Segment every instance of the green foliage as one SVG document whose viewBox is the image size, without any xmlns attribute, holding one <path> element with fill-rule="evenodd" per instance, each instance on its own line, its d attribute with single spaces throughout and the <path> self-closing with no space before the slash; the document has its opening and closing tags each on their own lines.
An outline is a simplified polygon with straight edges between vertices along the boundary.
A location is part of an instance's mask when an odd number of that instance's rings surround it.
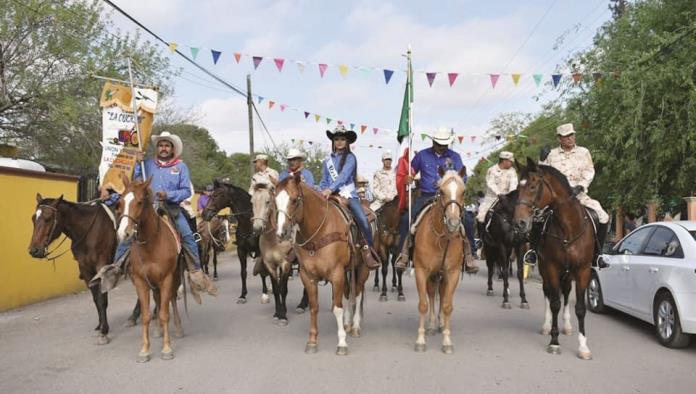
<svg viewBox="0 0 696 394">
<path fill-rule="evenodd" d="M 321 173 L 322 163 L 329 153 L 323 150 L 322 150 L 320 145 L 314 144 L 291 145 L 286 143 L 277 146 L 277 150 L 272 151 L 268 148 L 265 153 L 268 154 L 270 159 L 269 166 L 280 171 L 288 167 L 286 157 L 290 148 L 297 148 L 306 155 L 305 163 L 305 167 L 312 172 L 312 175 L 317 183 L 321 178 Z"/>
</svg>

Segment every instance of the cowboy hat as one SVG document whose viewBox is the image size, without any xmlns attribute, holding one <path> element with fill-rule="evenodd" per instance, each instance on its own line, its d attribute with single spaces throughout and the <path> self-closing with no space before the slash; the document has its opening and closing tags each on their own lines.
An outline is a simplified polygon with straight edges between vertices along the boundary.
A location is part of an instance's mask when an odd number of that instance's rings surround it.
<svg viewBox="0 0 696 394">
<path fill-rule="evenodd" d="M 514 158 L 514 154 L 512 152 L 506 151 L 501 151 L 499 155 L 499 159 L 510 160 L 511 162 Z"/>
<path fill-rule="evenodd" d="M 451 129 L 446 127 L 441 127 L 429 137 L 436 143 L 440 145 L 444 145 L 448 146 L 452 143 L 454 139 L 454 135 Z"/>
<path fill-rule="evenodd" d="M 563 124 L 557 127 L 556 131 L 556 135 L 559 136 L 569 136 L 567 135 L 575 134 L 575 131 L 572 123 L 566 123 L 568 124 Z"/>
<path fill-rule="evenodd" d="M 151 135 L 152 144 L 156 147 L 160 140 L 164 140 L 168 141 L 172 144 L 174 152 L 174 157 L 178 157 L 182 155 L 183 148 L 183 144 L 179 136 L 173 134 L 168 131 L 164 131 L 159 135 Z"/>
<path fill-rule="evenodd" d="M 306 156 L 303 152 L 296 148 L 290 148 L 286 156 L 286 160 L 290 160 L 296 158 L 304 159 L 307 157 Z"/>
<path fill-rule="evenodd" d="M 255 162 L 259 160 L 263 160 L 267 162 L 269 158 L 268 159 L 268 155 L 264 154 L 257 154 L 254 159 L 253 162 Z"/>
<path fill-rule="evenodd" d="M 347 140 L 349 145 L 355 142 L 357 138 L 357 134 L 351 130 L 346 130 L 345 125 L 338 125 L 333 132 L 326 130 L 327 137 L 331 140 L 336 137 L 340 136 L 344 136 Z"/>
<path fill-rule="evenodd" d="M 392 159 L 392 155 L 391 152 L 387 151 L 382 154 L 382 160 L 386 160 L 387 159 L 391 160 Z"/>
<path fill-rule="evenodd" d="M 363 183 L 369 183 L 369 180 L 367 179 L 363 176 L 359 174 L 356 177 L 356 183 L 360 184 Z"/>
</svg>

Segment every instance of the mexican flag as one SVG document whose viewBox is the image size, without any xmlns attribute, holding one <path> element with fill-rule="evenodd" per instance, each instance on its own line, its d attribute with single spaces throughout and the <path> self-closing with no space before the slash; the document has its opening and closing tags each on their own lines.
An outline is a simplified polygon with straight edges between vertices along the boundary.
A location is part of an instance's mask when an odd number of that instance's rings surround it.
<svg viewBox="0 0 696 394">
<path fill-rule="evenodd" d="M 410 171 L 409 151 L 411 144 L 411 108 L 413 101 L 412 69 L 409 55 L 408 73 L 401 113 L 397 138 L 400 145 L 397 156 L 396 179 L 397 190 L 399 197 L 399 210 L 407 209 L 408 197 L 406 190 L 407 182 L 406 178 Z"/>
</svg>

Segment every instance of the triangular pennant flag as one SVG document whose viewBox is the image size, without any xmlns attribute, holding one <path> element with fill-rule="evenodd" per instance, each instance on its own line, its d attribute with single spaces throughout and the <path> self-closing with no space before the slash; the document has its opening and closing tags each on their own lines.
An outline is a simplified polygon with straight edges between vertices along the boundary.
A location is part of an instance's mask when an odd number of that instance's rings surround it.
<svg viewBox="0 0 696 394">
<path fill-rule="evenodd" d="M 309 146 L 310 145 L 313 145 L 313 141 L 308 141 Z"/>
<path fill-rule="evenodd" d="M 496 135 L 495 137 L 496 141 L 498 141 L 503 137 L 500 135 Z"/>
<path fill-rule="evenodd" d="M 296 62 L 298 69 L 298 71 L 301 73 L 303 73 L 305 68 L 305 64 L 299 61 Z"/>
<path fill-rule="evenodd" d="M 216 50 L 212 50 L 211 48 L 211 52 L 214 64 L 218 64 L 217 63 L 220 57 L 222 52 Z"/>
<path fill-rule="evenodd" d="M 499 74 L 489 74 L 491 84 L 494 89 L 500 76 Z"/>
<path fill-rule="evenodd" d="M 318 67 L 319 67 L 320 77 L 324 78 L 323 77 L 327 69 L 328 65 L 326 64 L 319 64 Z"/>
<path fill-rule="evenodd" d="M 286 107 L 286 105 L 282 104 L 281 103 L 280 108 L 281 112 L 285 112 L 284 111 Z"/>
<path fill-rule="evenodd" d="M 360 70 L 364 78 L 369 78 L 370 75 L 373 70 L 372 68 L 362 67 L 361 66 Z"/>
<path fill-rule="evenodd" d="M 514 84 L 516 86 L 518 85 L 521 77 L 521 74 L 517 73 L 515 74 L 511 74 L 511 77 Z"/>
<path fill-rule="evenodd" d="M 254 56 L 252 57 L 254 68 L 255 69 L 257 69 L 261 62 L 262 62 L 263 58 L 263 57 L 258 56 Z"/>
<path fill-rule="evenodd" d="M 261 104 L 261 103 L 264 99 L 264 97 L 260 96 L 258 96 L 258 103 Z"/>
<path fill-rule="evenodd" d="M 420 135 L 423 142 L 428 136 L 428 134 L 424 133 L 420 133 L 422 134 Z"/>
<path fill-rule="evenodd" d="M 467 157 L 471 157 L 471 152 L 467 152 Z"/>
<path fill-rule="evenodd" d="M 361 134 L 364 134 L 367 128 L 367 126 L 366 125 L 362 125 L 360 126 Z"/>
<path fill-rule="evenodd" d="M 383 71 L 385 80 L 385 83 L 388 84 L 394 72 L 393 70 L 384 69 Z"/>
<path fill-rule="evenodd" d="M 320 115 L 316 114 L 313 116 L 315 117 L 315 121 L 318 122 L 319 122 L 319 121 L 321 117 Z"/>
<path fill-rule="evenodd" d="M 458 76 L 458 73 L 448 73 L 448 78 L 450 87 L 452 87 Z"/>
<path fill-rule="evenodd" d="M 355 125 L 354 123 L 350 123 L 350 130 L 354 130 L 355 126 Z"/>
<path fill-rule="evenodd" d="M 235 52 L 234 55 L 234 57 L 237 63 L 240 63 L 241 58 L 242 54 L 238 52 Z"/>
<path fill-rule="evenodd" d="M 539 87 L 542 80 L 543 76 L 542 74 L 535 74 L 534 73 L 533 78 L 537 87 Z"/>
<path fill-rule="evenodd" d="M 196 60 L 197 56 L 199 52 L 200 48 L 192 47 L 191 46 L 190 50 L 193 60 Z"/>
<path fill-rule="evenodd" d="M 284 63 L 285 60 L 281 58 L 276 58 L 275 57 L 274 62 L 279 72 L 282 72 L 283 67 Z"/>
<path fill-rule="evenodd" d="M 326 121 L 327 125 L 331 123 L 333 121 L 329 118 L 326 118 Z"/>
<path fill-rule="evenodd" d="M 462 142 L 463 144 L 464 137 L 463 135 L 459 136 L 458 135 L 458 139 L 461 145 Z"/>
<path fill-rule="evenodd" d="M 304 114 L 306 120 L 310 114 L 310 113 L 305 111 Z"/>
<path fill-rule="evenodd" d="M 377 134 L 379 130 L 378 128 L 373 128 L 372 131 L 373 129 L 373 134 Z"/>
<path fill-rule="evenodd" d="M 581 81 L 583 76 L 582 73 L 579 73 L 577 72 L 572 74 L 573 81 L 577 84 L 578 83 Z"/>
<path fill-rule="evenodd" d="M 338 125 L 342 125 L 343 123 L 343 121 L 342 120 L 338 120 L 337 123 Z"/>
<path fill-rule="evenodd" d="M 430 87 L 432 87 L 432 85 L 435 79 L 437 73 L 433 72 L 427 72 L 426 75 L 426 77 Z"/>
<path fill-rule="evenodd" d="M 552 75 L 552 79 L 554 87 L 554 88 L 558 87 L 559 84 L 562 77 L 562 75 L 560 74 L 554 74 Z"/>
<path fill-rule="evenodd" d="M 172 53 L 175 53 L 177 51 L 178 45 L 176 42 L 173 42 L 169 43 L 169 48 Z"/>
<path fill-rule="evenodd" d="M 474 142 L 476 138 L 476 136 L 471 136 L 471 141 Z"/>
<path fill-rule="evenodd" d="M 347 75 L 349 70 L 347 65 L 342 64 L 340 65 L 339 66 L 339 72 L 340 74 L 344 79 Z"/>
<path fill-rule="evenodd" d="M 268 105 L 269 103 L 269 110 L 272 109 L 272 108 L 275 104 L 275 102 L 270 100 L 269 99 Z"/>
</svg>

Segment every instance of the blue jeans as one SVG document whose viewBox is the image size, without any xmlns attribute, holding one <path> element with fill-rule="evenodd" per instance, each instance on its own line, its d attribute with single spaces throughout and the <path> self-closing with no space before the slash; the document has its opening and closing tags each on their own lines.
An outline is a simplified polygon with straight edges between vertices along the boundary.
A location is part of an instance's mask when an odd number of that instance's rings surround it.
<svg viewBox="0 0 696 394">
<path fill-rule="evenodd" d="M 411 216 L 411 222 L 413 222 L 420 211 L 426 204 L 429 201 L 434 197 L 435 193 L 421 193 L 421 195 L 415 199 L 416 200 L 412 203 Z M 400 236 L 399 241 L 398 250 L 401 251 L 404 243 L 409 232 L 409 226 L 408 209 L 402 215 L 400 219 L 399 228 L 399 234 Z"/>
<path fill-rule="evenodd" d="M 466 211 L 462 221 L 466 232 L 466 235 L 469 241 L 472 253 L 472 255 L 476 255 L 476 251 L 474 235 L 474 227 L 475 217 L 474 212 Z"/>
<path fill-rule="evenodd" d="M 371 247 L 373 246 L 373 240 L 371 232 L 369 226 L 367 218 L 364 212 L 361 204 L 359 198 L 350 198 L 348 201 L 349 205 L 357 224 L 360 229 L 367 244 Z"/>
</svg>

